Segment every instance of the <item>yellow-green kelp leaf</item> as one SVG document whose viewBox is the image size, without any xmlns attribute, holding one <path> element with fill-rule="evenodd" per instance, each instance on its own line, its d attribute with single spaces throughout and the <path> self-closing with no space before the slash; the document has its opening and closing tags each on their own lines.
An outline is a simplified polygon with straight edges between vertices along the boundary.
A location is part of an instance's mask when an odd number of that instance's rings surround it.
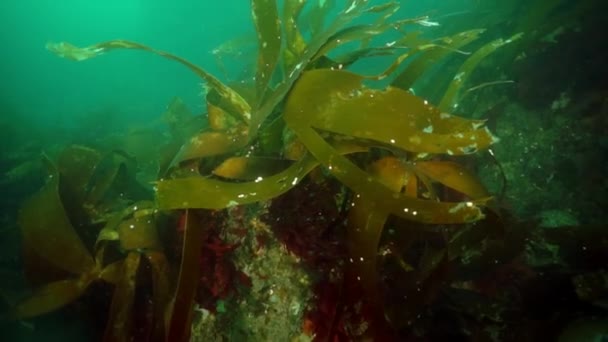
<svg viewBox="0 0 608 342">
<path fill-rule="evenodd" d="M 157 200 L 160 209 L 200 208 L 213 209 L 221 209 L 237 205 L 269 200 L 287 191 L 294 186 L 309 172 L 318 165 L 314 158 L 307 156 L 283 171 L 270 177 L 243 183 L 234 183 L 201 177 L 190 177 L 158 181 L 157 186 Z"/>
<path fill-rule="evenodd" d="M 271 176 L 280 172 L 288 168 L 293 162 L 292 160 L 267 157 L 233 157 L 225 160 L 213 170 L 213 174 L 220 177 L 237 180 L 253 180 L 257 179 L 261 180 L 265 177 Z"/>
<path fill-rule="evenodd" d="M 473 199 L 486 198 L 490 197 L 490 193 L 473 173 L 461 165 L 457 163 L 449 161 L 418 161 L 413 163 L 413 168 L 416 172 L 424 175 L 436 182 L 438 182 L 450 188 L 458 191 Z"/>
<path fill-rule="evenodd" d="M 242 146 L 243 141 L 235 136 L 231 136 L 223 132 L 206 131 L 197 134 L 184 143 L 169 166 L 175 166 L 184 161 L 214 156 L 234 151 Z"/>
<path fill-rule="evenodd" d="M 441 110 L 446 111 L 451 110 L 457 106 L 457 96 L 459 91 L 464 83 L 473 71 L 480 61 L 500 47 L 517 40 L 522 37 L 523 33 L 518 33 L 507 39 L 497 39 L 485 45 L 479 49 L 469 57 L 467 59 L 462 65 L 452 80 L 438 106 Z"/>
<path fill-rule="evenodd" d="M 77 61 L 81 61 L 96 57 L 110 51 L 121 49 L 131 49 L 147 51 L 177 62 L 185 66 L 208 83 L 210 87 L 216 90 L 220 95 L 224 99 L 230 104 L 230 109 L 229 113 L 237 117 L 245 123 L 249 122 L 251 115 L 251 107 L 237 92 L 224 84 L 215 77 L 201 68 L 190 62 L 182 58 L 166 52 L 154 49 L 142 44 L 125 40 L 112 40 L 85 47 L 77 47 L 69 43 L 65 42 L 54 43 L 50 42 L 46 44 L 46 48 L 50 51 L 61 57 Z"/>
<path fill-rule="evenodd" d="M 157 190 L 157 200 L 159 208 L 164 210 L 190 208 L 221 209 L 238 205 L 269 200 L 279 196 L 298 184 L 303 178 L 319 164 L 311 155 L 307 154 L 282 171 L 268 177 L 256 176 L 252 173 L 248 173 L 247 178 L 254 178 L 254 181 L 235 183 L 202 177 L 189 177 L 159 181 L 156 186 Z M 366 151 L 367 147 L 345 142 L 332 147 L 337 153 L 345 154 Z"/>
<path fill-rule="evenodd" d="M 485 148 L 497 140 L 483 125 L 483 121 L 469 120 L 441 112 L 423 100 L 410 93 L 398 88 L 389 87 L 385 90 L 373 90 L 362 86 L 363 77 L 344 70 L 317 69 L 304 73 L 294 88 L 288 100 L 290 106 L 284 117 L 290 116 L 292 121 L 298 116 L 297 121 L 314 128 L 353 137 L 372 140 L 410 152 L 421 153 L 441 153 L 453 155 L 469 154 Z"/>
<path fill-rule="evenodd" d="M 477 39 L 484 29 L 476 29 L 462 32 L 450 37 L 445 37 L 440 39 L 432 44 L 425 45 L 421 44 L 415 47 L 416 50 L 421 51 L 421 53 L 416 54 L 416 59 L 412 61 L 392 80 L 391 85 L 405 90 L 409 90 L 413 86 L 414 82 L 439 60 L 448 54 L 456 51 L 467 44 Z"/>
<path fill-rule="evenodd" d="M 128 340 L 124 337 L 130 336 L 133 322 L 133 314 L 132 314 L 134 303 L 136 287 L 136 277 L 141 261 L 141 254 L 136 252 L 129 252 L 122 265 L 122 276 L 116 284 L 112 298 L 109 315 L 108 316 L 108 321 L 104 335 L 104 341 L 123 341 Z"/>
<path fill-rule="evenodd" d="M 286 0 L 284 5 L 282 17 L 283 25 L 285 33 L 284 37 L 285 41 L 285 46 L 283 52 L 284 71 L 292 69 L 298 58 L 303 52 L 306 47 L 306 43 L 298 26 L 298 19 L 306 2 L 299 0 Z"/>
<path fill-rule="evenodd" d="M 333 176 L 356 193 L 374 205 L 381 206 L 387 211 L 394 215 L 414 221 L 435 224 L 449 224 L 475 221 L 484 217 L 478 205 L 484 205 L 488 199 L 465 202 L 437 202 L 413 198 L 403 194 L 392 191 L 376 180 L 368 173 L 362 170 L 345 156 L 341 155 L 316 132 L 311 127 L 301 127 L 299 123 L 290 119 L 288 124 L 295 132 L 314 157 L 330 171 Z"/>
<path fill-rule="evenodd" d="M 45 285 L 38 289 L 28 298 L 22 302 L 15 308 L 11 314 L 15 319 L 23 319 L 33 317 L 54 311 L 66 305 L 80 297 L 90 283 L 91 278 L 85 282 L 81 279 L 77 278 L 58 281 Z"/>
<path fill-rule="evenodd" d="M 47 182 L 41 190 L 24 203 L 19 214 L 19 222 L 22 232 L 25 247 L 60 269 L 76 274 L 81 274 L 93 268 L 95 264 L 93 258 L 74 229 L 66 213 L 61 199 L 59 195 L 59 174 L 55 166 L 47 157 L 43 157 L 48 170 Z"/>
<path fill-rule="evenodd" d="M 282 38 L 281 23 L 278 14 L 277 4 L 275 0 L 251 0 L 252 12 L 252 18 L 256 28 L 258 43 L 258 52 L 256 78 L 257 97 L 258 101 L 262 100 L 267 89 L 271 78 L 278 63 L 280 55 Z"/>
<path fill-rule="evenodd" d="M 378 280 L 377 263 L 378 249 L 386 221 L 388 219 L 389 213 L 380 206 L 373 202 L 358 197 L 353 200 L 353 207 L 349 210 L 347 224 L 348 229 L 347 234 L 347 245 L 350 258 L 347 268 L 352 272 L 354 277 L 359 281 L 364 291 L 367 298 L 372 303 L 379 302 Z"/>
<path fill-rule="evenodd" d="M 437 202 L 413 198 L 401 193 L 392 191 L 335 150 L 314 128 L 385 143 L 407 151 L 413 146 L 415 151 L 426 153 L 450 153 L 451 148 L 458 151 L 460 140 L 476 141 L 478 148 L 484 148 L 494 141 L 493 136 L 485 129 L 479 129 L 471 124 L 468 131 L 458 132 L 462 137 L 451 134 L 436 134 L 424 132 L 425 127 L 417 127 L 414 118 L 427 115 L 430 111 L 412 112 L 408 105 L 420 103 L 429 108 L 420 98 L 416 100 L 411 94 L 395 88 L 382 92 L 362 89 L 360 76 L 341 70 L 313 70 L 305 73 L 294 87 L 286 103 L 284 110 L 284 118 L 287 124 L 295 133 L 311 154 L 339 180 L 371 205 L 382 206 L 387 212 L 411 220 L 426 223 L 462 223 L 481 219 L 483 215 L 478 205 L 483 205 L 488 199 L 465 202 Z M 418 144 L 398 144 L 397 140 L 408 140 L 415 135 Z M 308 101 L 312 97 L 316 101 Z M 363 96 L 365 101 L 359 101 Z"/>
</svg>

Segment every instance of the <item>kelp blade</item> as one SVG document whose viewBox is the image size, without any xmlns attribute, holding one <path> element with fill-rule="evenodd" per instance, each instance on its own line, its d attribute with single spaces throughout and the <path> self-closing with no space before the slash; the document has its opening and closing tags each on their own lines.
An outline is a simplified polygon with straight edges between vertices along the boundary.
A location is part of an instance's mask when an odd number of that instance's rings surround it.
<svg viewBox="0 0 608 342">
<path fill-rule="evenodd" d="M 225 160 L 217 167 L 213 170 L 213 174 L 217 176 L 230 179 L 247 180 L 256 180 L 260 181 L 267 177 L 274 175 L 286 169 L 293 164 L 292 160 L 267 157 L 233 157 Z"/>
<path fill-rule="evenodd" d="M 205 227 L 202 225 L 200 212 L 188 209 L 184 212 L 185 218 L 184 226 L 183 249 L 177 285 L 172 303 L 167 309 L 170 320 L 167 324 L 168 328 L 167 337 L 167 341 L 188 341 L 190 337 L 192 319 L 194 311 L 194 302 L 196 291 L 200 276 L 200 269 L 199 262 L 202 250 L 202 246 L 204 241 Z"/>
<path fill-rule="evenodd" d="M 395 193 L 371 177 L 368 173 L 362 170 L 347 158 L 341 155 L 317 133 L 311 128 L 298 128 L 296 123 L 288 123 L 297 129 L 297 134 L 314 156 L 321 163 L 340 181 L 355 192 L 378 204 L 382 204 L 392 214 L 414 221 L 426 223 L 460 223 L 480 220 L 484 216 L 478 206 L 486 201 L 469 202 L 465 203 L 457 202 L 436 202 L 411 198 L 402 194 Z"/>
<path fill-rule="evenodd" d="M 164 180 L 157 182 L 157 202 L 160 209 L 165 210 L 190 208 L 209 209 L 223 209 L 229 207 L 261 201 L 270 200 L 286 192 L 297 184 L 310 172 L 320 164 L 310 154 L 305 154 L 302 158 L 282 171 L 267 177 L 262 177 L 263 173 L 259 173 L 253 181 L 237 183 L 202 177 L 190 177 Z M 345 154 L 367 151 L 367 146 L 345 142 L 336 142 L 333 147 L 336 153 Z M 250 173 L 246 178 L 254 178 L 255 173 Z M 282 159 L 279 163 L 286 163 Z"/>
<path fill-rule="evenodd" d="M 147 251 L 145 256 L 152 269 L 153 299 L 154 312 L 153 321 L 153 336 L 166 336 L 168 325 L 166 321 L 166 315 L 170 301 L 170 286 L 169 277 L 171 268 L 166 257 L 162 252 L 152 251 Z"/>
<path fill-rule="evenodd" d="M 208 83 L 213 88 L 225 99 L 230 106 L 230 114 L 236 116 L 245 123 L 249 122 L 251 115 L 251 106 L 235 91 L 221 82 L 215 77 L 201 68 L 182 58 L 166 52 L 154 49 L 142 44 L 125 40 L 112 40 L 81 48 L 65 42 L 55 43 L 47 43 L 46 48 L 50 51 L 61 57 L 78 61 L 90 59 L 111 51 L 121 49 L 131 49 L 147 51 L 177 62 L 185 66 Z"/>
<path fill-rule="evenodd" d="M 161 181 L 157 183 L 157 199 L 159 207 L 164 210 L 170 209 L 191 208 L 221 209 L 237 205 L 269 200 L 287 191 L 292 187 L 317 165 L 314 159 L 309 156 L 293 164 L 286 170 L 261 180 L 242 183 L 233 183 L 201 177 L 192 177 Z"/>
<path fill-rule="evenodd" d="M 24 243 L 26 247 L 58 268 L 79 275 L 93 268 L 95 264 L 93 258 L 72 226 L 67 216 L 59 194 L 59 174 L 52 162 L 45 157 L 44 161 L 49 171 L 46 184 L 40 191 L 24 203 L 19 215 L 19 221 L 22 231 Z"/>
<path fill-rule="evenodd" d="M 378 248 L 385 224 L 388 217 L 388 213 L 371 202 L 365 200 L 364 198 L 358 197 L 353 202 L 354 206 L 349 212 L 347 224 L 348 228 L 348 247 L 350 259 L 347 267 L 352 273 L 353 281 L 359 282 L 365 292 L 366 300 L 372 303 L 376 303 L 380 300 L 377 285 L 378 280 L 377 263 Z"/>
<path fill-rule="evenodd" d="M 284 109 L 284 117 L 287 124 L 296 134 L 313 156 L 344 184 L 368 200 L 384 206 L 390 213 L 412 220 L 427 223 L 458 223 L 474 221 L 484 217 L 477 204 L 483 204 L 487 199 L 467 203 L 437 202 L 416 199 L 392 191 L 374 179 L 345 157 L 341 155 L 316 132 L 310 125 L 316 125 L 320 128 L 333 131 L 329 128 L 337 127 L 337 121 L 333 124 L 331 116 L 341 111 L 343 103 L 348 103 L 351 92 L 359 89 L 360 77 L 343 71 L 315 70 L 304 74 L 291 92 Z M 348 120 L 366 122 L 371 134 L 366 137 L 373 140 L 377 136 L 387 132 L 386 126 L 374 126 L 373 120 L 381 120 L 387 112 L 408 127 L 399 133 L 411 131 L 410 124 L 399 118 L 400 113 L 390 113 L 389 108 L 394 102 L 384 102 L 383 97 L 366 98 L 367 103 L 362 103 L 360 108 L 347 107 L 364 115 L 360 114 Z M 486 130 L 476 130 L 485 135 L 487 145 L 493 141 L 492 135 Z M 349 136 L 358 136 L 358 132 L 345 130 L 338 132 Z M 390 138 L 399 139 L 400 135 L 386 135 L 386 143 L 391 143 Z M 386 120 L 387 125 L 399 126 L 391 120 Z M 384 110 L 367 111 L 375 106 Z M 312 104 L 308 98 L 320 99 Z M 325 85 L 321 91 L 317 84 Z M 428 144 L 436 144 L 431 139 Z M 349 122 L 347 129 L 353 127 Z M 312 74 L 319 77 L 307 77 Z M 401 100 L 395 97 L 395 101 Z"/>
<path fill-rule="evenodd" d="M 478 38 L 480 34 L 484 32 L 483 28 L 459 33 L 451 37 L 442 39 L 427 48 L 416 47 L 422 52 L 417 55 L 416 59 L 412 61 L 391 81 L 391 85 L 408 91 L 420 77 L 439 60 L 449 53 L 453 53 L 462 47 Z"/>
<path fill-rule="evenodd" d="M 113 341 L 129 341 L 129 337 L 132 332 L 132 311 L 134 302 L 135 290 L 135 282 L 137 271 L 139 267 L 141 259 L 141 255 L 137 252 L 129 252 L 122 266 L 122 276 L 116 285 L 114 291 L 111 304 L 110 311 L 103 340 L 108 342 Z"/>
<path fill-rule="evenodd" d="M 367 89 L 362 86 L 363 77 L 343 70 L 319 69 L 304 73 L 294 88 L 288 99 L 291 108 L 290 115 L 299 115 L 303 123 L 322 130 L 358 138 L 372 140 L 410 152 L 425 153 L 443 153 L 452 155 L 473 153 L 486 147 L 498 140 L 477 120 L 469 120 L 440 112 L 423 100 L 401 89 L 390 87 L 385 91 Z M 449 123 L 453 129 L 447 128 Z M 316 101 L 309 101 L 312 97 Z"/>
<path fill-rule="evenodd" d="M 458 191 L 468 196 L 473 199 L 487 198 L 490 197 L 490 193 L 475 175 L 470 171 L 458 163 L 446 161 L 419 161 L 414 163 L 415 165 L 415 170 L 429 177 L 433 180 L 442 184 L 450 188 Z"/>
<path fill-rule="evenodd" d="M 457 95 L 462 86 L 471 74 L 480 61 L 500 47 L 506 44 L 508 44 L 521 38 L 523 33 L 518 33 L 507 39 L 498 39 L 488 43 L 467 58 L 458 71 L 449 85 L 442 98 L 438 106 L 442 110 L 447 111 L 457 107 Z"/>
<path fill-rule="evenodd" d="M 256 79 L 256 90 L 258 102 L 264 99 L 264 95 L 268 88 L 270 80 L 278 64 L 281 48 L 282 39 L 281 24 L 278 14 L 277 4 L 275 0 L 251 0 L 252 10 L 252 16 L 254 24 L 256 28 L 258 43 L 258 53 Z"/>
<path fill-rule="evenodd" d="M 50 283 L 34 291 L 31 297 L 20 303 L 12 312 L 12 317 L 18 319 L 24 319 L 48 313 L 58 309 L 70 303 L 82 295 L 90 283 L 88 280 L 84 282 L 80 279 L 69 279 Z"/>
</svg>

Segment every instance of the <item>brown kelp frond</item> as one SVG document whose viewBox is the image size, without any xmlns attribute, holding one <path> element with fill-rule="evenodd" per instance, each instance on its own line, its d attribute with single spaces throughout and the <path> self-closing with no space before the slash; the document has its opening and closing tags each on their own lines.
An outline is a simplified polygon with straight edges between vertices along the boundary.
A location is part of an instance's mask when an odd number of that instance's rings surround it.
<svg viewBox="0 0 608 342">
<path fill-rule="evenodd" d="M 439 111 L 425 101 L 398 88 L 389 88 L 382 91 L 362 87 L 363 78 L 356 74 L 341 70 L 320 69 L 307 72 L 300 79 L 288 99 L 284 116 L 287 122 L 294 122 L 294 125 L 306 125 L 323 130 L 363 139 L 369 139 L 410 152 L 458 155 L 473 153 L 479 149 L 485 149 L 496 140 L 484 126 L 483 122 L 456 117 Z M 325 84 L 324 88 L 319 88 L 316 84 Z M 316 98 L 314 102 L 308 101 L 309 98 Z M 298 127 L 290 127 L 296 131 Z"/>
<path fill-rule="evenodd" d="M 123 182 L 136 182 L 134 177 L 126 178 L 125 156 L 119 152 L 113 152 L 105 156 L 97 151 L 79 146 L 70 146 L 61 152 L 56 164 L 45 156 L 44 162 L 48 170 L 47 182 L 42 189 L 22 206 L 19 221 L 23 235 L 26 264 L 26 272 L 43 285 L 34 290 L 31 296 L 16 305 L 10 315 L 15 318 L 27 318 L 58 309 L 81 297 L 92 283 L 101 281 L 116 285 L 105 338 L 109 341 L 124 340 L 125 336 L 132 335 L 132 304 L 136 294 L 137 275 L 142 255 L 146 257 L 153 270 L 154 296 L 158 301 L 153 318 L 149 323 L 155 331 L 164 333 L 164 312 L 168 304 L 169 288 L 167 274 L 158 273 L 168 268 L 157 233 L 157 211 L 151 202 L 137 199 L 138 194 L 127 191 L 134 186 Z M 56 270 L 68 271 L 67 279 L 57 280 Z M 105 222 L 105 226 L 99 231 L 100 224 Z M 108 211 L 123 208 L 116 212 Z M 130 204 L 125 208 L 125 201 Z"/>
<path fill-rule="evenodd" d="M 320 164 L 316 159 L 308 154 L 282 171 L 267 177 L 257 176 L 252 181 L 235 183 L 201 176 L 186 177 L 159 181 L 157 185 L 157 200 L 159 208 L 164 210 L 189 208 L 210 209 L 222 209 L 239 205 L 269 200 L 278 196 L 295 186 L 311 171 Z M 351 153 L 365 150 L 365 148 L 346 144 L 338 144 L 336 148 L 339 153 Z M 221 164 L 217 172 L 221 175 L 228 172 L 223 168 L 227 165 Z M 203 192 L 206 196 L 200 196 Z"/>
<path fill-rule="evenodd" d="M 372 140 L 390 149 L 421 153 L 441 153 L 450 155 L 467 154 L 486 148 L 496 140 L 483 125 L 483 121 L 465 119 L 439 111 L 427 102 L 409 93 L 396 88 L 389 88 L 383 91 L 366 88 L 361 85 L 362 77 L 345 71 L 333 70 L 315 70 L 305 74 L 295 88 L 293 94 L 288 100 L 288 104 L 293 104 L 294 111 L 284 115 L 288 121 L 293 121 L 292 115 L 300 118 L 298 126 L 306 125 L 319 129 L 362 139 Z M 315 86 L 315 82 L 321 82 L 327 86 L 322 89 Z M 313 103 L 305 100 L 312 97 L 319 99 Z"/>
<path fill-rule="evenodd" d="M 256 28 L 258 45 L 258 55 L 256 73 L 255 77 L 256 83 L 256 98 L 258 102 L 263 99 L 268 88 L 270 79 L 271 79 L 278 63 L 281 51 L 282 44 L 281 23 L 279 17 L 276 1 L 272 0 L 251 1 L 252 9 L 252 18 Z"/>
<path fill-rule="evenodd" d="M 507 39 L 497 39 L 485 45 L 479 49 L 464 62 L 453 79 L 440 102 L 438 106 L 440 109 L 446 111 L 455 109 L 457 105 L 456 97 L 457 93 L 461 88 L 466 79 L 472 72 L 479 62 L 492 52 L 506 44 L 508 44 L 519 39 L 523 36 L 523 33 L 518 33 Z"/>
<path fill-rule="evenodd" d="M 38 257 L 50 263 L 55 267 L 58 267 L 74 274 L 81 274 L 95 266 L 93 258 L 78 236 L 65 212 L 62 200 L 59 194 L 60 176 L 55 165 L 45 155 L 44 160 L 48 170 L 47 183 L 39 192 L 22 205 L 19 222 L 22 229 L 24 244 L 31 247 L 32 252 Z M 48 232 L 54 236 L 53 240 L 48 239 Z"/>
<path fill-rule="evenodd" d="M 225 99 L 231 107 L 228 113 L 236 117 L 246 123 L 249 121 L 251 113 L 251 107 L 240 95 L 230 88 L 225 85 L 215 77 L 201 68 L 182 58 L 166 52 L 154 49 L 142 44 L 125 40 L 114 40 L 80 48 L 66 42 L 52 43 L 47 43 L 46 48 L 61 57 L 77 61 L 81 61 L 96 57 L 111 51 L 121 49 L 131 49 L 147 51 L 177 62 L 185 66 L 205 81 Z"/>
</svg>

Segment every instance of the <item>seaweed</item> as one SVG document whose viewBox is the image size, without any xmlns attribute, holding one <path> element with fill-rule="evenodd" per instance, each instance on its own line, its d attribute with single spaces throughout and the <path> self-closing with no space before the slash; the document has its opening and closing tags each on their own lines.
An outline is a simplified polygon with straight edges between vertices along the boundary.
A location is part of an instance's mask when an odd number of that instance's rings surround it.
<svg viewBox="0 0 608 342">
<path fill-rule="evenodd" d="M 399 4 L 393 1 L 371 7 L 368 1 L 349 0 L 334 18 L 328 12 L 335 4 L 331 1 L 322 2 L 286 1 L 281 14 L 274 0 L 252 0 L 252 16 L 257 35 L 258 50 L 254 84 L 246 84 L 244 90 L 230 87 L 203 69 L 178 56 L 134 42 L 122 40 L 108 41 L 81 48 L 65 42 L 47 44 L 47 49 L 59 56 L 81 62 L 119 49 L 143 50 L 182 64 L 201 78 L 208 85 L 206 122 L 194 121 L 181 102 L 174 100 L 165 117 L 173 137 L 159 158 L 160 171 L 152 200 L 143 192 L 131 192 L 130 198 L 119 198 L 110 191 L 113 187 L 139 188 L 137 180 L 129 175 L 135 163 L 126 153 L 114 152 L 106 156 L 83 148 L 69 148 L 60 159 L 59 172 L 50 165 L 49 183 L 23 207 L 21 224 L 26 248 L 38 258 L 80 278 L 52 282 L 14 310 L 15 318 L 46 313 L 76 299 L 91 282 L 102 279 L 115 285 L 105 340 L 126 340 L 138 334 L 132 328 L 139 269 L 144 262 L 150 263 L 154 302 L 150 323 L 153 339 L 183 341 L 189 338 L 199 271 L 198 265 L 206 228 L 203 214 L 241 205 L 272 200 L 294 188 L 313 171 L 326 182 L 336 180 L 354 196 L 348 203 L 347 243 L 349 252 L 345 281 L 363 289 L 375 326 L 361 334 L 371 337 L 385 324 L 401 327 L 402 323 L 385 322 L 377 258 L 386 226 L 395 219 L 411 223 L 417 230 L 404 225 L 400 235 L 411 242 L 398 247 L 405 250 L 416 240 L 414 231 L 433 236 L 442 225 L 458 227 L 482 220 L 491 209 L 492 197 L 471 171 L 455 161 L 457 157 L 478 153 L 498 141 L 482 122 L 447 113 L 456 108 L 459 92 L 479 61 L 498 48 L 517 39 L 519 35 L 482 45 L 463 63 L 456 76 L 441 75 L 441 81 L 452 80 L 437 107 L 408 90 L 438 61 L 479 38 L 482 30 L 470 30 L 430 41 L 404 29 L 427 23 L 428 18 L 394 19 Z M 415 272 L 417 281 L 426 282 L 428 295 L 410 307 L 412 313 L 432 299 L 450 261 L 461 252 L 452 253 L 448 242 L 441 247 L 427 249 L 418 262 L 408 262 L 398 253 L 394 254 L 406 272 Z M 164 243 L 159 237 L 160 226 L 170 224 L 166 218 L 182 217 L 185 233 L 177 263 L 166 255 Z M 355 62 L 376 55 L 393 56 L 394 60 L 383 72 L 375 75 L 360 75 L 346 69 Z M 75 231 L 62 204 L 70 204 L 70 213 L 81 213 L 78 227 L 96 225 L 94 243 L 84 245 L 85 230 Z M 330 54 L 347 43 L 359 43 L 359 47 L 337 58 Z M 377 44 L 378 37 L 398 33 L 402 38 Z M 358 300 L 344 300 L 342 313 L 352 309 Z M 59 179 L 67 181 L 62 199 L 58 196 Z M 390 86 L 380 86 L 373 83 L 391 77 Z M 315 24 L 305 31 L 302 15 Z M 107 249 L 112 250 L 112 263 L 106 262 Z M 347 290 L 345 296 L 356 297 L 357 291 Z M 61 300 L 48 303 L 49 293 Z M 57 239 L 48 242 L 47 235 L 57 235 Z"/>
</svg>

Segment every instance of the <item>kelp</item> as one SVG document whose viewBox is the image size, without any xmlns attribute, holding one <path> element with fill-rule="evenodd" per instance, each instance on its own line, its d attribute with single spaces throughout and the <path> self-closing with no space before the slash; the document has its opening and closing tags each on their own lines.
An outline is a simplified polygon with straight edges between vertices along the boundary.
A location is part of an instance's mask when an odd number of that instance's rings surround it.
<svg viewBox="0 0 608 342">
<path fill-rule="evenodd" d="M 167 341 L 184 341 L 188 340 L 190 335 L 192 318 L 194 313 L 194 300 L 198 283 L 197 281 L 200 277 L 200 269 L 198 265 L 201 255 L 201 249 L 204 239 L 205 227 L 201 225 L 201 219 L 196 210 L 189 209 L 184 212 L 184 228 L 185 234 L 183 240 L 183 248 L 177 283 L 177 287 L 168 314 L 169 319 L 168 326 Z"/>
<path fill-rule="evenodd" d="M 233 206 L 269 200 L 278 196 L 292 188 L 320 163 L 311 156 L 307 155 L 280 172 L 264 178 L 259 173 L 253 181 L 236 183 L 210 178 L 198 176 L 159 181 L 157 185 L 157 202 L 159 208 L 165 210 L 185 208 L 204 209 L 222 209 Z M 364 147 L 353 146 L 348 143 L 338 149 L 346 153 L 364 150 Z M 220 172 L 227 172 L 221 170 L 224 166 L 220 165 Z M 196 192 L 190 191 L 197 188 Z M 201 196 L 201 191 L 206 196 Z"/>
<path fill-rule="evenodd" d="M 34 316 L 54 310 L 65 305 L 82 295 L 91 282 L 98 278 L 103 280 L 105 271 L 96 261 L 80 239 L 66 214 L 59 193 L 60 175 L 55 165 L 45 155 L 43 159 L 48 171 L 47 182 L 43 188 L 23 205 L 19 219 L 23 234 L 23 239 L 26 252 L 26 264 L 33 264 L 27 260 L 34 257 L 37 263 L 42 262 L 55 269 L 62 269 L 71 273 L 75 278 L 52 282 L 35 290 L 31 297 L 21 302 L 13 311 L 12 316 L 19 318 Z M 39 264 L 35 265 L 43 270 L 45 266 Z"/>
<path fill-rule="evenodd" d="M 279 60 L 282 42 L 281 25 L 278 13 L 277 5 L 274 0 L 260 0 L 251 2 L 252 10 L 252 18 L 258 34 L 257 40 L 258 42 L 258 55 L 256 73 L 256 92 L 258 101 L 262 101 L 268 88 L 269 82 L 272 77 Z"/>
<path fill-rule="evenodd" d="M 150 263 L 154 302 L 153 334 L 168 340 L 182 341 L 188 339 L 199 272 L 198 264 L 205 231 L 204 210 L 217 210 L 273 199 L 297 186 L 312 170 L 321 169 L 321 175 L 338 181 L 353 194 L 348 217 L 349 274 L 360 284 L 383 318 L 376 257 L 387 221 L 393 218 L 416 223 L 421 231 L 434 232 L 433 225 L 460 225 L 481 220 L 492 197 L 476 177 L 453 158 L 482 151 L 497 141 L 481 120 L 471 120 L 451 114 L 462 86 L 481 60 L 500 47 L 519 38 L 517 34 L 506 40 L 495 40 L 469 53 L 460 50 L 479 38 L 484 29 L 471 30 L 432 40 L 422 38 L 418 31 L 404 33 L 412 25 L 429 25 L 427 18 L 395 19 L 399 3 L 389 2 L 373 6 L 362 0 L 347 1 L 334 18 L 329 17 L 334 1 L 314 2 L 286 0 L 281 13 L 275 0 L 252 0 L 251 14 L 257 37 L 257 57 L 254 83 L 230 87 L 205 70 L 180 57 L 134 42 L 117 39 L 81 48 L 64 42 L 47 44 L 47 49 L 63 58 L 82 61 L 119 49 L 143 50 L 177 62 L 189 68 L 206 83 L 206 123 L 194 118 L 182 102 L 174 99 L 164 117 L 172 137 L 162 153 L 154 203 L 142 195 L 124 204 L 112 199 L 111 189 L 121 185 L 117 180 L 134 166 L 129 156 L 118 152 L 103 155 L 95 151 L 80 151 L 95 167 L 78 174 L 73 168 L 79 159 L 74 159 L 64 173 L 74 173 L 74 184 L 66 188 L 74 202 L 89 206 L 82 210 L 104 224 L 90 250 L 117 249 L 122 259 L 111 267 L 115 293 L 109 321 L 121 320 L 119 325 L 108 325 L 106 340 L 121 340 L 133 335 L 130 325 L 136 286 L 132 280 L 143 262 Z M 57 260 L 57 251 L 32 237 L 33 233 L 47 234 L 34 222 L 23 221 L 26 245 L 42 259 L 76 275 L 94 268 L 98 279 L 105 265 L 102 258 L 93 258 L 71 230 L 55 189 L 44 188 L 46 197 L 35 196 L 25 210 L 29 213 L 49 202 L 51 216 L 65 231 L 63 244 L 74 255 L 66 260 Z M 437 107 L 408 90 L 435 65 L 450 53 L 470 54 L 454 77 L 440 73 L 434 79 L 440 85 L 452 80 Z M 185 231 L 177 281 L 166 278 L 172 266 L 163 254 L 163 244 L 158 235 L 158 213 L 182 217 Z M 450 260 L 447 248 L 428 249 L 419 262 L 407 267 L 421 281 L 442 276 L 441 269 Z M 377 55 L 394 56 L 394 61 L 379 74 L 361 75 L 345 70 L 358 60 Z M 64 294 L 62 306 L 82 291 L 69 282 L 46 291 Z M 358 43 L 359 47 L 335 57 L 329 55 L 348 43 Z M 401 38 L 377 44 L 376 39 L 386 33 L 401 34 Z M 374 86 L 374 80 L 393 79 L 387 87 Z M 442 190 L 458 193 L 456 199 L 444 197 Z M 73 158 L 70 151 L 63 159 Z M 304 22 L 316 24 L 307 28 Z"/>
<path fill-rule="evenodd" d="M 297 21 L 306 3 L 304 1 L 294 0 L 285 1 L 282 15 L 282 19 L 285 33 L 284 35 L 285 47 L 283 50 L 283 73 L 285 73 L 293 68 L 297 62 L 299 57 L 303 52 L 306 47 L 306 43 L 301 32 Z"/>
<path fill-rule="evenodd" d="M 448 54 L 457 51 L 464 46 L 479 38 L 479 35 L 485 31 L 482 29 L 476 29 L 459 33 L 451 37 L 445 37 L 432 44 L 419 44 L 417 48 L 420 52 L 413 61 L 412 61 L 391 81 L 391 85 L 406 90 L 410 90 L 413 86 L 415 81 L 424 74 L 432 66 Z"/>
<path fill-rule="evenodd" d="M 167 262 L 162 252 L 162 247 L 157 235 L 155 212 L 149 202 L 139 202 L 112 216 L 100 211 L 115 206 L 107 203 L 129 199 L 127 193 L 116 193 L 114 198 L 108 198 L 109 191 L 120 177 L 118 170 L 124 169 L 123 159 L 103 158 L 101 153 L 86 147 L 70 146 L 60 154 L 57 165 L 45 156 L 43 160 L 48 170 L 47 182 L 40 192 L 23 204 L 20 216 L 28 272 L 39 272 L 38 267 L 49 273 L 56 269 L 64 270 L 72 274 L 67 279 L 53 280 L 35 289 L 31 296 L 17 304 L 10 314 L 13 318 L 28 318 L 61 308 L 82 296 L 93 282 L 102 281 L 115 285 L 108 323 L 104 340 L 109 341 L 125 340 L 132 332 L 133 303 L 142 254 L 148 258 L 154 270 L 153 280 L 155 284 L 154 295 L 157 304 L 153 324 L 157 332 L 164 331 L 164 312 L 168 302 L 169 290 L 166 269 Z M 86 235 L 93 232 L 98 222 L 108 220 L 94 244 L 88 245 Z M 106 259 L 106 255 L 113 247 L 126 256 L 124 260 Z M 74 211 L 87 214 L 79 217 L 78 226 L 73 225 L 68 214 L 68 209 L 72 217 Z M 117 241 L 119 245 L 111 246 L 111 241 Z M 99 168 L 110 171 L 96 172 Z"/>
<path fill-rule="evenodd" d="M 440 102 L 438 106 L 440 109 L 446 111 L 457 106 L 456 96 L 458 91 L 480 61 L 500 47 L 506 44 L 508 44 L 522 37 L 523 33 L 518 33 L 507 39 L 497 39 L 483 46 L 470 56 L 462 65 L 453 79 Z"/>
</svg>

